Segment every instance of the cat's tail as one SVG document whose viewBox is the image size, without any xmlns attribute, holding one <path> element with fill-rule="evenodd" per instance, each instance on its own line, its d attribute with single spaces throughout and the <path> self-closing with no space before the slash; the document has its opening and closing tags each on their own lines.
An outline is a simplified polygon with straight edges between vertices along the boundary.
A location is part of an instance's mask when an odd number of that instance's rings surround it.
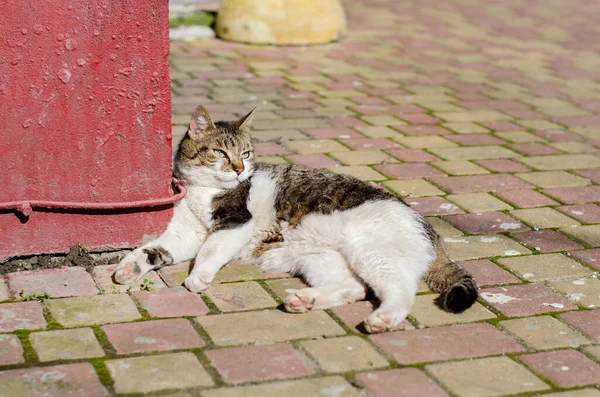
<svg viewBox="0 0 600 397">
<path fill-rule="evenodd" d="M 434 301 L 439 308 L 447 312 L 456 313 L 461 313 L 471 307 L 476 300 L 478 296 L 477 286 L 471 274 L 458 264 L 450 260 L 441 246 L 441 240 L 436 243 L 436 259 L 431 265 L 424 277 L 424 281 L 431 290 L 440 294 Z"/>
</svg>

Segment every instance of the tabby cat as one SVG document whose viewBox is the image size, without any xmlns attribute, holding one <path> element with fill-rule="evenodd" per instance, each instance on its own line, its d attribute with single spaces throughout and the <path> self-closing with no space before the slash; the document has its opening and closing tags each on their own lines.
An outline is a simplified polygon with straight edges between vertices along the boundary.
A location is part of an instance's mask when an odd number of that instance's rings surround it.
<svg viewBox="0 0 600 397">
<path fill-rule="evenodd" d="M 199 292 L 207 288 L 221 267 L 233 259 L 257 265 L 266 272 L 285 272 L 302 276 L 310 288 L 289 290 L 283 304 L 288 312 L 299 313 L 314 309 L 324 309 L 364 299 L 369 287 L 380 300 L 380 306 L 364 320 L 364 326 L 369 333 L 381 332 L 395 326 L 408 315 L 415 298 L 419 280 L 423 277 L 429 287 L 440 294 L 435 303 L 443 310 L 458 313 L 470 308 L 477 296 L 477 288 L 470 274 L 450 260 L 434 260 L 439 247 L 437 235 L 425 220 L 395 195 L 352 177 L 298 165 L 275 165 L 255 163 L 255 156 L 249 132 L 252 112 L 235 122 L 212 122 L 206 109 L 199 105 L 194 112 L 186 135 L 180 144 L 174 160 L 174 175 L 189 182 L 187 196 L 175 205 L 174 215 L 165 232 L 156 240 L 133 251 L 122 260 L 114 275 L 115 281 L 124 284 L 133 283 L 149 271 L 190 259 L 195 258 L 195 265 L 184 284 L 190 291 Z"/>
</svg>

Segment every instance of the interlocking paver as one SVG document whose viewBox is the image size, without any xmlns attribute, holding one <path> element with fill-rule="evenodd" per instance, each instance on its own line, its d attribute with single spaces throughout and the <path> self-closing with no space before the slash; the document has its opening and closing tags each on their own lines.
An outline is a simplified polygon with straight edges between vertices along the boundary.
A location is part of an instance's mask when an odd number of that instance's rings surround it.
<svg viewBox="0 0 600 397">
<path fill-rule="evenodd" d="M 480 296 L 486 301 L 507 316 L 522 316 L 576 309 L 576 306 L 549 288 L 541 284 L 531 284 L 489 288 L 480 290 Z"/>
<path fill-rule="evenodd" d="M 297 377 L 312 374 L 313 371 L 302 356 L 287 343 L 258 346 L 249 346 L 219 349 L 207 351 L 206 354 L 212 364 L 226 382 L 236 384 L 240 383 Z"/>
<path fill-rule="evenodd" d="M 284 279 L 268 280 L 267 279 L 266 284 L 272 289 L 276 296 L 283 300 L 287 296 L 291 293 L 287 292 L 288 289 L 300 289 L 309 287 L 302 281 L 298 278 L 288 278 Z"/>
<path fill-rule="evenodd" d="M 436 183 L 440 185 L 451 193 L 465 193 L 491 191 L 495 191 L 513 189 L 523 189 L 532 187 L 532 185 L 521 180 L 511 175 L 505 174 L 496 174 L 492 175 L 471 176 L 439 177 L 430 178 Z"/>
<path fill-rule="evenodd" d="M 395 158 L 379 150 L 365 150 L 363 151 L 337 152 L 330 153 L 330 155 L 346 165 L 356 165 L 379 164 L 396 163 L 397 161 Z M 335 164 L 330 166 L 334 166 Z"/>
<path fill-rule="evenodd" d="M 9 365 L 22 363 L 25 361 L 23 355 L 23 348 L 17 336 L 9 334 L 0 335 L 0 365 Z"/>
<path fill-rule="evenodd" d="M 540 187 L 545 188 L 567 187 L 576 186 L 582 186 L 589 185 L 590 181 L 579 176 L 568 173 L 564 171 L 544 171 L 542 172 L 531 172 L 514 174 L 518 177 L 528 182 Z"/>
<path fill-rule="evenodd" d="M 285 144 L 291 150 L 295 152 L 306 154 L 313 153 L 323 153 L 341 151 L 346 151 L 350 149 L 341 144 L 333 140 L 323 139 L 318 140 L 300 140 L 290 141 Z"/>
<path fill-rule="evenodd" d="M 383 182 L 385 186 L 386 186 L 403 197 L 413 197 L 436 196 L 443 193 L 443 192 L 428 182 L 422 179 L 408 179 L 404 180 L 396 180 Z"/>
<path fill-rule="evenodd" d="M 562 154 L 558 155 L 537 156 L 529 157 L 525 157 L 521 159 L 523 163 L 535 169 L 542 170 L 562 170 L 581 169 L 596 168 L 600 167 L 600 157 L 590 154 Z"/>
<path fill-rule="evenodd" d="M 581 203 L 596 202 L 600 201 L 600 186 L 594 185 L 595 186 L 590 186 L 566 188 L 556 188 L 544 189 L 542 192 L 557 199 L 566 204 L 576 204 Z"/>
<path fill-rule="evenodd" d="M 106 335 L 118 354 L 126 354 L 143 352 L 172 350 L 203 347 L 204 343 L 187 319 L 170 319 L 165 320 L 146 321 L 130 323 L 105 325 L 102 328 Z"/>
<path fill-rule="evenodd" d="M 562 279 L 591 276 L 592 272 L 574 260 L 567 257 L 561 254 L 542 254 L 544 255 L 524 256 L 509 258 L 499 258 L 498 262 L 519 275 L 523 278 L 530 281 L 542 281 Z"/>
<path fill-rule="evenodd" d="M 531 253 L 528 249 L 502 235 L 493 235 L 487 236 L 483 235 L 481 236 L 466 236 L 443 239 L 444 247 L 448 256 L 454 260 L 465 260 L 476 259 L 499 256 L 507 256 Z"/>
<path fill-rule="evenodd" d="M 90 274 L 86 272 L 83 267 L 63 267 L 56 269 L 48 269 L 11 273 L 10 272 L 7 276 L 11 291 L 16 296 L 21 295 L 30 295 L 46 293 L 53 297 L 62 297 L 77 296 L 94 295 L 99 292 Z"/>
<path fill-rule="evenodd" d="M 114 386 L 117 393 L 146 393 L 168 389 L 181 389 L 193 387 L 213 385 L 213 381 L 195 355 L 189 351 L 151 356 L 145 356 L 111 360 L 107 360 L 105 363 L 114 381 Z"/>
<path fill-rule="evenodd" d="M 511 236 L 526 245 L 532 248 L 536 251 L 544 252 L 563 251 L 584 248 L 579 244 L 559 233 L 553 230 L 540 230 L 538 231 L 533 231 L 517 233 L 512 234 Z"/>
<path fill-rule="evenodd" d="M 600 224 L 592 225 L 573 227 L 561 229 L 562 232 L 581 241 L 586 244 L 592 247 L 596 247 L 600 246 Z"/>
<path fill-rule="evenodd" d="M 493 397 L 527 392 L 548 390 L 550 387 L 522 366 L 506 357 L 489 357 L 457 362 L 427 365 L 425 370 L 437 379 L 456 395 L 462 397 Z"/>
<path fill-rule="evenodd" d="M 116 294 L 112 295 L 102 295 L 71 298 L 54 299 L 47 302 L 47 306 L 54 319 L 64 326 L 69 327 L 133 321 L 142 318 L 134 302 L 129 296 L 121 294 Z"/>
<path fill-rule="evenodd" d="M 441 215 L 456 214 L 465 213 L 460 208 L 441 197 L 426 197 L 422 198 L 410 198 L 405 201 L 410 207 L 424 216 Z"/>
<path fill-rule="evenodd" d="M 573 350 L 560 350 L 556 351 L 539 353 L 519 356 L 521 360 L 529 365 L 544 376 L 548 378 L 561 387 L 572 387 L 577 386 L 592 385 L 600 383 L 600 364 L 594 362 L 580 352 Z"/>
<path fill-rule="evenodd" d="M 436 232 L 441 238 L 462 236 L 463 234 L 462 232 L 443 220 L 439 218 L 435 217 L 427 217 L 426 219 L 431 226 L 433 227 Z"/>
<path fill-rule="evenodd" d="M 60 365 L 47 367 L 14 369 L 0 372 L 0 395 L 7 397 L 19 397 L 23 396 L 38 397 L 104 397 L 109 394 L 99 380 L 92 365 L 88 363 L 78 363 L 74 364 Z"/>
<path fill-rule="evenodd" d="M 566 296 L 571 300 L 578 303 L 583 306 L 589 308 L 600 307 L 600 280 L 592 277 L 590 278 L 582 278 L 565 281 L 558 281 L 547 283 L 550 287 L 558 291 Z"/>
<path fill-rule="evenodd" d="M 11 294 L 4 278 L 0 276 L 0 302 L 5 301 L 11 299 Z"/>
<path fill-rule="evenodd" d="M 591 249 L 585 250 L 575 251 L 571 253 L 572 256 L 599 270 L 600 270 L 600 249 Z"/>
<path fill-rule="evenodd" d="M 43 314 L 43 310 L 41 304 L 38 302 L 22 302 L 20 303 L 8 303 L 0 304 L 0 332 L 11 332 L 15 330 L 22 330 L 44 328 L 47 324 Z"/>
<path fill-rule="evenodd" d="M 331 167 L 338 165 L 338 163 L 334 160 L 321 153 L 316 153 L 312 154 L 304 154 L 288 155 L 286 156 L 292 163 L 304 165 L 316 168 Z M 353 152 L 346 152 L 349 153 L 355 153 Z"/>
<path fill-rule="evenodd" d="M 493 285 L 520 283 L 519 279 L 489 260 L 485 259 L 479 260 L 463 261 L 459 262 L 464 268 L 472 274 L 476 282 L 479 287 Z"/>
<path fill-rule="evenodd" d="M 489 171 L 469 161 L 465 160 L 454 160 L 450 161 L 438 161 L 430 163 L 435 166 L 450 175 L 476 175 L 489 174 Z"/>
<path fill-rule="evenodd" d="M 591 340 L 580 333 L 572 329 L 564 323 L 550 316 L 537 316 L 518 319 L 500 321 L 500 326 L 516 336 L 523 341 L 529 346 L 537 350 L 553 349 L 563 347 L 571 347 L 575 348 L 584 345 L 592 344 Z"/>
<path fill-rule="evenodd" d="M 404 368 L 381 371 L 362 373 L 358 374 L 357 378 L 374 397 L 412 397 L 417 396 L 440 397 L 447 397 L 448 395 L 434 382 L 418 369 L 414 368 Z"/>
<path fill-rule="evenodd" d="M 515 152 L 500 146 L 474 146 L 470 147 L 446 148 L 430 148 L 431 152 L 440 157 L 447 160 L 476 160 L 489 159 L 510 158 L 518 156 Z"/>
<path fill-rule="evenodd" d="M 152 282 L 151 287 L 153 289 L 167 288 L 165 284 L 160 278 L 157 272 L 153 271 L 146 274 L 140 281 L 130 285 L 125 285 L 117 284 L 113 281 L 112 276 L 118 265 L 119 264 L 111 264 L 105 265 L 95 266 L 92 271 L 93 278 L 103 293 L 125 293 L 129 291 L 138 291 L 143 288 L 145 279 Z"/>
<path fill-rule="evenodd" d="M 434 326 L 458 323 L 465 323 L 487 319 L 497 318 L 494 314 L 476 301 L 473 306 L 461 314 L 453 314 L 443 311 L 435 306 L 433 302 L 437 294 L 429 294 L 427 295 L 418 295 L 411 311 L 411 315 L 416 318 L 418 322 L 425 326 Z"/>
<path fill-rule="evenodd" d="M 493 211 L 510 210 L 514 208 L 511 206 L 487 193 L 468 193 L 470 194 L 450 195 L 446 196 L 447 199 L 451 201 L 470 212 L 474 213 L 489 212 Z"/>
<path fill-rule="evenodd" d="M 352 330 L 366 333 L 363 322 L 369 314 L 376 309 L 377 305 L 370 301 L 359 301 L 333 308 L 332 310 L 336 316 L 340 319 Z M 414 329 L 414 326 L 406 320 L 404 320 L 392 329 Z"/>
<path fill-rule="evenodd" d="M 543 229 L 565 227 L 571 227 L 579 225 L 579 222 L 572 219 L 551 208 L 537 208 L 533 209 L 523 209 L 510 211 L 510 214 L 535 228 Z"/>
<path fill-rule="evenodd" d="M 570 391 L 560 392 L 545 394 L 546 397 L 600 397 L 600 390 L 596 389 L 589 389 L 581 389 Z"/>
<path fill-rule="evenodd" d="M 356 336 L 348 336 L 346 337 L 307 341 L 301 342 L 300 345 L 318 364 L 322 369 L 328 372 L 343 372 L 355 370 L 362 370 L 388 366 L 389 364 L 377 351 L 364 340 Z"/>
<path fill-rule="evenodd" d="M 356 165 L 352 166 L 341 166 L 329 168 L 329 170 L 335 173 L 341 174 L 345 174 L 353 176 L 358 179 L 365 181 L 377 181 L 384 180 L 387 178 L 378 172 L 367 166 L 363 165 Z"/>
<path fill-rule="evenodd" d="M 487 160 L 480 160 L 476 161 L 476 163 L 492 171 L 503 173 L 521 172 L 525 172 L 530 170 L 530 168 L 509 159 L 489 159 Z"/>
<path fill-rule="evenodd" d="M 558 205 L 559 203 L 533 190 L 503 190 L 495 193 L 495 195 L 515 206 L 521 208 L 531 208 L 552 205 Z"/>
<path fill-rule="evenodd" d="M 486 212 L 484 213 L 453 215 L 446 216 L 445 219 L 456 225 L 460 229 L 471 234 L 500 233 L 510 231 L 518 231 L 527 230 L 528 228 L 517 220 L 501 212 Z"/>
<path fill-rule="evenodd" d="M 398 164 L 376 165 L 374 168 L 386 175 L 393 178 L 403 179 L 408 178 L 415 178 L 430 177 L 438 175 L 445 175 L 445 174 L 429 165 L 424 163 L 406 163 L 404 164 Z"/>
<path fill-rule="evenodd" d="M 581 205 L 576 205 L 556 207 L 558 208 L 556 209 L 566 214 L 571 217 L 575 218 L 584 223 L 600 223 L 600 206 L 593 204 L 583 204 Z"/>
<path fill-rule="evenodd" d="M 571 324 L 576 328 L 582 331 L 587 335 L 593 338 L 597 341 L 600 341 L 600 329 L 598 325 L 600 322 L 600 310 L 593 310 L 589 311 L 585 311 L 565 313 L 561 315 L 562 318 Z"/>
<path fill-rule="evenodd" d="M 243 310 L 273 308 L 278 305 L 263 288 L 257 282 L 244 282 L 238 283 L 213 285 L 206 290 L 206 294 L 222 312 L 243 311 Z"/>
<path fill-rule="evenodd" d="M 81 329 L 59 330 L 39 332 L 30 334 L 29 338 L 33 347 L 41 361 L 70 360 L 85 358 L 101 357 L 105 355 L 103 350 L 95 336 L 93 330 L 89 328 L 79 328 Z"/>
<path fill-rule="evenodd" d="M 138 304 L 147 311 L 150 316 L 161 317 L 197 316 L 207 314 L 209 309 L 198 294 L 190 292 L 184 287 L 169 288 L 147 291 L 141 291 L 137 292 L 133 295 Z"/>
</svg>

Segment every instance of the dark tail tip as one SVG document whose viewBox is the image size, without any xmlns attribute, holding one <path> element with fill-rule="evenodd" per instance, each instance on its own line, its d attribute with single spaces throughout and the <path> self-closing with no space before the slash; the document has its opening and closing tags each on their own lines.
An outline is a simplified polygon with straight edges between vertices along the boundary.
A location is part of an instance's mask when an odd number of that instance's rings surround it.
<svg viewBox="0 0 600 397">
<path fill-rule="evenodd" d="M 478 297 L 477 287 L 474 281 L 470 275 L 465 274 L 460 280 L 453 284 L 450 288 L 439 295 L 433 302 L 441 309 L 447 312 L 455 313 L 456 314 L 461 313 L 471 307 Z"/>
</svg>

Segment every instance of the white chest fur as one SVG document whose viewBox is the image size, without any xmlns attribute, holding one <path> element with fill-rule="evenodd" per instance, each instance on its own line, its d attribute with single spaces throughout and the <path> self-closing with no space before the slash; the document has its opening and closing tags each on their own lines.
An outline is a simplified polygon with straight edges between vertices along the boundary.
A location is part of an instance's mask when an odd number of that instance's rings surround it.
<svg viewBox="0 0 600 397">
<path fill-rule="evenodd" d="M 189 187 L 187 196 L 185 198 L 187 205 L 190 210 L 206 229 L 210 228 L 212 221 L 212 201 L 214 196 L 222 192 L 221 189 L 210 187 Z"/>
</svg>

